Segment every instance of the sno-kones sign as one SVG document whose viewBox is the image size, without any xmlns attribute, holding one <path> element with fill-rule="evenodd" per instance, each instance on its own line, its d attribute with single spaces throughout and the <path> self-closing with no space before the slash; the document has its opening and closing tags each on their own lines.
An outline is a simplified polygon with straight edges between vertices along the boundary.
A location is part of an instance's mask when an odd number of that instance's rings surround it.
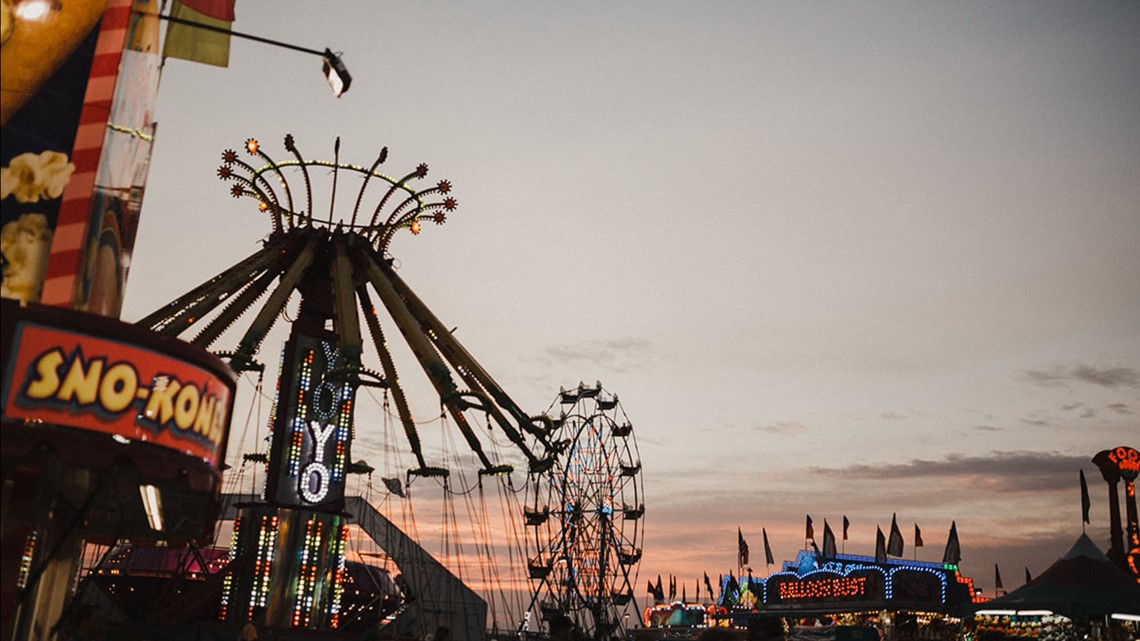
<svg viewBox="0 0 1140 641">
<path fill-rule="evenodd" d="M 18 424 L 57 426 L 103 433 L 121 440 L 142 441 L 195 457 L 217 468 L 224 454 L 235 382 L 223 363 L 204 351 L 110 319 L 55 310 L 50 313 L 35 313 L 5 304 L 5 315 L 25 316 L 13 322 L 5 319 L 3 413 L 4 429 L 19 429 Z"/>
</svg>

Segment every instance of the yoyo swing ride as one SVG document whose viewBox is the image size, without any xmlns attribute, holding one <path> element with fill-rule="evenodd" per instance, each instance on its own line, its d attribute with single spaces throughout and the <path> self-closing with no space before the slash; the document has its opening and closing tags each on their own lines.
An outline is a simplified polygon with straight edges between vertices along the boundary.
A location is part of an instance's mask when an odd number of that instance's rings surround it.
<svg viewBox="0 0 1140 641">
<path fill-rule="evenodd" d="M 248 162 L 236 150 L 225 150 L 217 173 L 235 198 L 252 198 L 272 227 L 259 250 L 137 322 L 142 326 L 214 350 L 238 372 L 264 371 L 257 355 L 271 329 L 296 306 L 281 357 L 267 452 L 247 454 L 245 460 L 266 465 L 263 494 L 237 507 L 219 615 L 222 620 L 245 621 L 256 607 L 263 607 L 272 626 L 315 629 L 336 628 L 341 622 L 341 599 L 346 585 L 345 552 L 350 516 L 346 512 L 346 477 L 362 466 L 351 458 L 359 390 L 382 390 L 386 414 L 396 417 L 416 463 L 407 472 L 408 486 L 416 479 L 434 479 L 446 489 L 451 470 L 429 462 L 389 342 L 393 325 L 438 396 L 444 428 L 453 424 L 478 464 L 480 498 L 483 478 L 505 479 L 507 499 L 517 501 L 510 477 L 514 465 L 483 447 L 493 429 L 507 438 L 513 457 L 522 456 L 529 479 L 548 503 L 598 482 L 584 483 L 593 460 L 584 445 L 601 433 L 580 427 L 585 423 L 612 430 L 610 424 L 575 416 L 570 430 L 565 419 L 525 413 L 396 272 L 388 247 L 398 232 L 420 233 L 426 224 L 443 224 L 458 205 L 449 181 L 428 182 L 425 163 L 398 177 L 379 171 L 388 154 L 385 147 L 369 167 L 341 163 L 337 138 L 334 162 L 304 159 L 290 134 L 283 140 L 288 159 L 276 161 L 252 137 L 243 146 Z M 617 517 L 612 491 L 591 507 L 592 534 L 599 544 L 587 545 L 581 527 L 580 512 L 555 507 L 564 524 L 552 529 L 529 528 L 530 548 L 549 563 L 550 571 L 536 589 L 567 595 L 552 601 L 584 631 L 600 639 L 619 628 L 611 612 L 632 602 L 641 512 L 624 504 L 625 482 L 618 484 Z M 633 472 L 628 444 L 621 454 L 601 459 L 605 473 L 639 483 L 640 461 Z M 350 213 L 337 215 L 337 185 L 351 178 L 360 183 Z M 313 199 L 316 173 L 332 182 L 327 215 Z M 216 350 L 215 343 L 239 335 L 232 349 Z M 570 468 L 558 462 L 563 450 L 573 453 Z M 247 312 L 254 315 L 241 332 L 234 327 Z M 522 536 L 516 534 L 517 559 L 523 566 Z M 600 591 L 576 599 L 588 582 Z M 619 429 L 604 440 L 629 442 Z M 451 630 L 459 640 L 482 634 Z M 485 418 L 487 431 L 477 430 L 479 415 Z M 630 493 L 641 500 L 639 484 Z"/>
</svg>

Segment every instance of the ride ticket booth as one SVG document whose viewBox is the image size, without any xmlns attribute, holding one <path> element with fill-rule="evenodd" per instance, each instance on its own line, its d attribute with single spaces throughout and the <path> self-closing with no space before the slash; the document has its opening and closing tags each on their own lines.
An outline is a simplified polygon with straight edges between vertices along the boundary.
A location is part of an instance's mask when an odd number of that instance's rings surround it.
<svg viewBox="0 0 1140 641">
<path fill-rule="evenodd" d="M 0 448 L 3 482 L 0 593 L 3 609 L 1 640 L 47 638 L 66 612 L 84 544 L 128 540 L 136 544 L 177 546 L 210 541 L 220 508 L 221 471 L 229 430 L 236 379 L 227 365 L 205 350 L 108 317 L 3 299 L 0 325 L 2 417 Z"/>
</svg>

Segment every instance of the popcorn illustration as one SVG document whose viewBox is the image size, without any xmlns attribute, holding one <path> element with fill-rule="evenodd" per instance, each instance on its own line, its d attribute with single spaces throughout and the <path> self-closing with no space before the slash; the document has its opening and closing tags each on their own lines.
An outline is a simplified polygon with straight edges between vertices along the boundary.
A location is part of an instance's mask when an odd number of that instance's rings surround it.
<svg viewBox="0 0 1140 641">
<path fill-rule="evenodd" d="M 40 213 L 21 214 L 18 219 L 5 224 L 0 231 L 0 248 L 7 263 L 3 273 L 3 280 L 0 286 L 0 295 L 26 302 L 38 301 L 42 293 L 43 279 L 49 256 L 53 233 L 48 227 L 46 217 Z"/>
<path fill-rule="evenodd" d="M 55 199 L 60 197 L 75 167 L 68 159 L 67 155 L 59 152 L 48 150 L 38 154 L 28 152 L 12 158 L 8 167 L 0 168 L 0 200 L 13 195 L 19 203 L 34 203 L 44 199 Z"/>
</svg>

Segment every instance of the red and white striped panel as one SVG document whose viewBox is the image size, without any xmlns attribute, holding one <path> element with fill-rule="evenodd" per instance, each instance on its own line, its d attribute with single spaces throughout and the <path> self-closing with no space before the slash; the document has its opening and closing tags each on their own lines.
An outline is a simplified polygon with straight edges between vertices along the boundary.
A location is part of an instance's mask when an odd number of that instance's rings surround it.
<svg viewBox="0 0 1140 641">
<path fill-rule="evenodd" d="M 131 13 L 132 0 L 110 0 L 103 15 L 71 160 L 76 167 L 63 193 L 46 273 L 41 303 L 68 307 L 73 306 L 86 237 L 91 216 L 91 202 L 96 174 L 104 143 L 108 119 Z"/>
</svg>

